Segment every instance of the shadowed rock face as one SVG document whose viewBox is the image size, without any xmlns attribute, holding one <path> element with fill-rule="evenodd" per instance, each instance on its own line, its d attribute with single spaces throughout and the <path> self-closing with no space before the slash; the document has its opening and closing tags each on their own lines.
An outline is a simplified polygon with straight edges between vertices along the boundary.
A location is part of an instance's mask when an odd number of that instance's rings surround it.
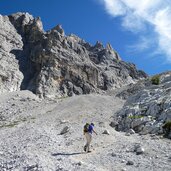
<svg viewBox="0 0 171 171">
<path fill-rule="evenodd" d="M 133 83 L 140 79 L 146 78 L 148 76 L 142 71 L 138 71 L 134 64 L 123 62 L 115 50 L 114 51 L 110 44 L 107 44 L 106 49 L 99 41 L 93 46 L 73 34 L 66 36 L 62 27 L 58 25 L 49 31 L 45 32 L 43 29 L 42 23 L 39 17 L 35 18 L 27 13 L 17 13 L 9 16 L 0 16 L 0 47 L 1 45 L 0 54 L 1 61 L 0 76 L 0 92 L 14 91 L 19 90 L 30 90 L 41 97 L 69 96 L 83 94 L 88 94 L 94 92 L 99 92 L 103 90 L 108 90 L 118 88 L 128 84 Z"/>
</svg>

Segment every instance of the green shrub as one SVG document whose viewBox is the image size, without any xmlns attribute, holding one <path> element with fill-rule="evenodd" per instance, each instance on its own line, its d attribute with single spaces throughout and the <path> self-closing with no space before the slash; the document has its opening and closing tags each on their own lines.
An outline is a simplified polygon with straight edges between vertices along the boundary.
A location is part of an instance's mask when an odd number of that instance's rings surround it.
<svg viewBox="0 0 171 171">
<path fill-rule="evenodd" d="M 160 76 L 158 75 L 156 75 L 152 77 L 151 80 L 152 84 L 157 85 L 161 84 L 160 83 Z"/>
<path fill-rule="evenodd" d="M 168 137 L 171 131 L 171 120 L 167 121 L 162 127 L 164 132 L 164 136 L 167 137 Z"/>
<path fill-rule="evenodd" d="M 0 128 L 10 128 L 14 127 L 19 123 L 16 121 L 8 124 L 0 125 Z"/>
</svg>

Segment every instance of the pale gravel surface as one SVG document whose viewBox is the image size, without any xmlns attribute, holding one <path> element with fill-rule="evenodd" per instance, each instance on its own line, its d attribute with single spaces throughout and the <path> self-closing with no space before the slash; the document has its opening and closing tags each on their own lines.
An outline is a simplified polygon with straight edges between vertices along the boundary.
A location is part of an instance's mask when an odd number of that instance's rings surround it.
<svg viewBox="0 0 171 171">
<path fill-rule="evenodd" d="M 171 160 L 168 159 L 171 157 L 171 151 L 170 140 L 151 135 L 139 136 L 137 133 L 126 137 L 124 132 L 116 132 L 109 124 L 112 119 L 113 114 L 123 106 L 124 102 L 118 98 L 102 95 L 84 95 L 67 98 L 53 100 L 41 100 L 31 93 L 27 91 L 21 91 L 23 92 L 18 92 L 0 95 L 0 115 L 1 119 L 0 124 L 0 170 L 23 171 L 31 171 L 35 170 L 42 171 L 55 171 L 60 170 L 77 171 L 119 171 L 123 170 L 132 171 L 169 171 L 171 168 Z M 96 130 L 99 134 L 93 136 L 92 148 L 92 153 L 87 154 L 83 152 L 83 146 L 85 142 L 82 133 L 83 126 L 85 122 L 94 122 Z M 135 143 L 140 143 L 145 150 L 144 154 L 138 155 L 133 151 Z M 69 132 L 63 135 L 59 135 L 60 131 L 66 126 L 70 126 Z M 106 128 L 110 133 L 110 135 L 101 134 Z M 125 165 L 129 160 L 135 163 L 132 165 Z"/>
</svg>

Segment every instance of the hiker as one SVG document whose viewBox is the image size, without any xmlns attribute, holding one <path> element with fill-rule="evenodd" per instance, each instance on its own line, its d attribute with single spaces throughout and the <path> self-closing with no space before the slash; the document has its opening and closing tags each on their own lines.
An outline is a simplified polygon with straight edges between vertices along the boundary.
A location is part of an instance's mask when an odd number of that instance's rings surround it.
<svg viewBox="0 0 171 171">
<path fill-rule="evenodd" d="M 92 123 L 90 124 L 86 123 L 86 125 L 84 127 L 84 134 L 86 138 L 86 142 L 87 141 L 85 146 L 84 147 L 84 151 L 87 152 L 92 152 L 88 149 L 90 148 L 90 144 L 92 139 L 92 133 L 95 133 L 97 136 L 97 134 L 94 130 L 94 124 Z"/>
</svg>

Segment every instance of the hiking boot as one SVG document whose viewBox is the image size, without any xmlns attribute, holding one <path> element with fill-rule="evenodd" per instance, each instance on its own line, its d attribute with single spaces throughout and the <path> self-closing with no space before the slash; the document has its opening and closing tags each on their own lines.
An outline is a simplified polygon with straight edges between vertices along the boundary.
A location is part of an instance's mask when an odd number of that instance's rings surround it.
<svg viewBox="0 0 171 171">
<path fill-rule="evenodd" d="M 85 153 L 87 148 L 85 144 L 84 149 Z"/>
</svg>

